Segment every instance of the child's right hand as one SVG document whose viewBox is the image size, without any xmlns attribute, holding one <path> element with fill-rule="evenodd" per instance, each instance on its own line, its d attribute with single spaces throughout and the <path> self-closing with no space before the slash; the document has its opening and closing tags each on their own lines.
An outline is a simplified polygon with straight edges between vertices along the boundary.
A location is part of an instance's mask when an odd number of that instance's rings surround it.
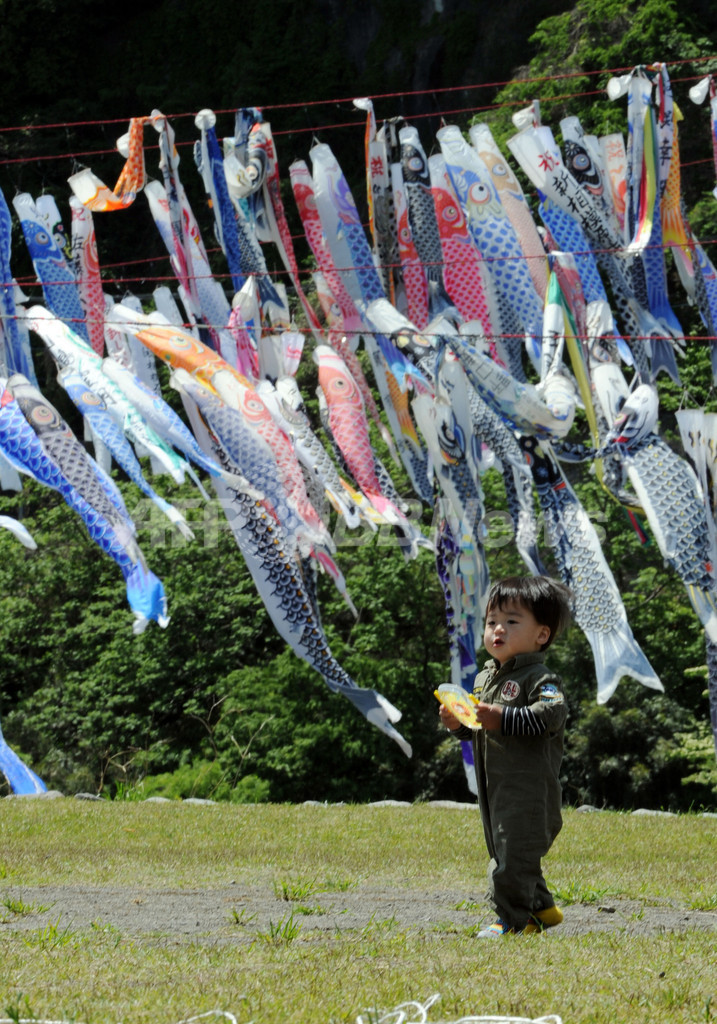
<svg viewBox="0 0 717 1024">
<path fill-rule="evenodd" d="M 461 723 L 445 705 L 441 704 L 439 708 L 439 714 L 442 724 L 446 726 L 451 732 L 461 727 Z"/>
</svg>

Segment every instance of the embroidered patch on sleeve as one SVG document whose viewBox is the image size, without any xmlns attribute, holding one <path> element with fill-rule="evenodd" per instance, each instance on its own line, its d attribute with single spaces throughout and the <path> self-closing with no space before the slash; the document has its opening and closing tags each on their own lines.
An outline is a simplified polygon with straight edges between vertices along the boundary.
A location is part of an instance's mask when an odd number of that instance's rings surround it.
<svg viewBox="0 0 717 1024">
<path fill-rule="evenodd" d="M 563 703 L 563 696 L 557 687 L 554 684 L 546 683 L 541 685 L 539 693 L 539 700 L 548 703 Z"/>
</svg>

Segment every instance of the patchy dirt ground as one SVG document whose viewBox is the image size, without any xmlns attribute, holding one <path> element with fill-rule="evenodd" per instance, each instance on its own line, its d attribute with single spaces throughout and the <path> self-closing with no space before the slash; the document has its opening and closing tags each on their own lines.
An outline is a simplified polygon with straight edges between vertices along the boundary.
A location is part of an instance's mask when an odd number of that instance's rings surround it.
<svg viewBox="0 0 717 1024">
<path fill-rule="evenodd" d="M 72 931 L 94 926 L 116 929 L 121 935 L 149 937 L 165 945 L 190 941 L 210 944 L 250 942 L 261 933 L 266 934 L 291 918 L 307 934 L 362 929 L 371 924 L 378 926 L 392 922 L 398 929 L 418 929 L 424 932 L 463 932 L 490 922 L 494 914 L 478 892 L 381 888 L 365 884 L 340 892 L 316 892 L 301 903 L 283 899 L 267 884 L 232 883 L 221 888 L 145 889 L 130 885 L 97 887 L 61 885 L 19 886 L 4 883 L 0 889 L 0 944 L 4 933 L 43 929 L 49 924 Z M 637 900 L 607 899 L 603 903 L 575 904 L 563 907 L 565 922 L 547 934 L 570 936 L 598 932 L 646 935 L 693 930 L 717 932 L 717 912 L 700 911 L 672 905 L 646 906 Z M 466 806 L 447 801 L 434 801 L 435 805 L 457 807 Z"/>
<path fill-rule="evenodd" d="M 73 886 L 3 887 L 0 914 L 0 941 L 4 930 L 36 930 L 59 921 L 59 928 L 114 927 L 121 935 L 143 935 L 165 943 L 198 942 L 210 944 L 246 942 L 278 926 L 292 914 L 304 933 L 357 929 L 392 921 L 399 929 L 415 928 L 427 932 L 462 931 L 492 919 L 489 907 L 481 902 L 465 908 L 466 892 L 453 891 L 398 891 L 362 886 L 345 892 L 315 893 L 304 905 L 283 900 L 263 886 L 236 885 L 215 889 L 169 890 L 146 890 L 133 887 L 89 887 Z M 637 902 L 622 900 L 564 907 L 565 921 L 551 934 L 573 936 L 590 932 L 617 932 L 643 935 L 697 929 L 717 932 L 717 913 L 670 907 L 646 907 Z M 16 913 L 6 910 L 14 900 L 35 911 L 31 913 Z"/>
</svg>

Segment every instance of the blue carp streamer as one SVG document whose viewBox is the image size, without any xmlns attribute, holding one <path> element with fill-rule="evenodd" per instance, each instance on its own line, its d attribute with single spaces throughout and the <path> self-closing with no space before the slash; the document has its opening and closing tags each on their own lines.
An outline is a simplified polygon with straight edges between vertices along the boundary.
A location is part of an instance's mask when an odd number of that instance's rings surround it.
<svg viewBox="0 0 717 1024">
<path fill-rule="evenodd" d="M 533 107 L 507 145 L 513 168 L 484 126 L 475 126 L 468 141 L 454 124 L 441 126 L 434 143 L 401 118 L 378 124 L 370 99 L 355 101 L 367 116 L 363 174 L 345 174 L 329 144 L 318 143 L 286 173 L 315 266 L 316 304 L 309 304 L 282 199 L 277 135 L 258 109 L 244 106 L 221 142 L 212 110 L 197 113 L 195 161 L 211 211 L 210 227 L 228 271 L 213 277 L 201 228 L 184 189 L 172 126 L 160 110 L 133 120 L 126 149 L 128 192 L 146 191 L 150 218 L 168 251 L 176 286 L 149 314 L 131 297 L 107 301 L 101 331 L 77 267 L 64 254 L 52 202 L 22 193 L 12 203 L 44 300 L 27 307 L 11 276 L 12 213 L 0 194 L 0 477 L 15 469 L 58 491 L 123 573 L 137 630 L 152 620 L 166 627 L 168 599 L 139 548 L 136 530 L 106 469 L 114 462 L 191 542 L 191 528 L 161 494 L 160 473 L 206 479 L 218 495 L 239 549 L 276 629 L 291 648 L 409 757 L 411 746 L 394 727 L 402 713 L 380 694 L 357 685 L 332 655 L 321 621 L 315 577 L 326 571 L 355 612 L 333 538 L 354 530 L 390 536 L 408 561 L 431 552 L 444 597 L 451 676 L 465 687 L 475 671 L 489 577 L 483 477 L 494 468 L 502 480 L 516 549 L 530 574 L 542 574 L 545 549 L 575 596 L 576 621 L 592 647 L 599 703 L 609 699 L 624 676 L 661 691 L 663 684 L 636 641 L 597 531 L 568 480 L 563 462 L 594 464 L 608 498 L 645 519 L 667 565 L 679 577 L 710 645 L 717 644 L 716 562 L 717 425 L 694 409 L 680 450 L 660 435 L 658 381 L 664 372 L 679 383 L 683 335 L 664 262 L 665 247 L 674 252 L 681 283 L 711 331 L 717 320 L 717 274 L 687 224 L 680 196 L 677 114 L 665 65 L 650 65 L 610 84 L 611 99 L 628 96 L 627 145 L 618 132 L 596 140 L 572 117 L 561 121 L 561 146 Z M 27 332 L 40 337 L 95 446 L 96 462 L 36 386 Z M 74 183 L 75 197 L 100 214 L 128 207 L 89 172 L 92 190 Z M 159 132 L 159 167 L 145 186 L 142 132 L 145 123 Z M 0 767 L 17 790 L 33 784 L 0 736 Z M 181 397 L 183 411 L 159 395 L 158 364 Z M 514 174 L 519 168 L 539 192 L 534 218 Z M 348 183 L 361 178 L 367 183 L 368 229 Z M 412 515 L 412 503 L 434 513 L 434 532 Z M 316 393 L 302 394 L 301 382 L 318 374 Z M 292 291 L 270 270 L 277 256 Z M 384 450 L 398 464 L 402 482 L 384 463 Z M 308 341 L 293 319 L 295 307 L 305 319 Z"/>
</svg>

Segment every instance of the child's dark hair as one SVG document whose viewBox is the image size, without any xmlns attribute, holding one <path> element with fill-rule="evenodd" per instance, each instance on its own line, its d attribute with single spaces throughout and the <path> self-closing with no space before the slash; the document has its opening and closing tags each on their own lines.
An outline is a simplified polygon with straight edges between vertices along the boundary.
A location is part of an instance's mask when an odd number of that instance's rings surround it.
<svg viewBox="0 0 717 1024">
<path fill-rule="evenodd" d="M 503 610 L 506 605 L 517 604 L 529 610 L 539 624 L 550 628 L 550 636 L 541 649 L 546 650 L 555 638 L 568 626 L 572 618 L 573 596 L 569 588 L 560 582 L 544 576 L 528 576 L 526 577 L 510 577 L 496 582 L 490 589 L 486 610 L 494 608 Z"/>
</svg>

